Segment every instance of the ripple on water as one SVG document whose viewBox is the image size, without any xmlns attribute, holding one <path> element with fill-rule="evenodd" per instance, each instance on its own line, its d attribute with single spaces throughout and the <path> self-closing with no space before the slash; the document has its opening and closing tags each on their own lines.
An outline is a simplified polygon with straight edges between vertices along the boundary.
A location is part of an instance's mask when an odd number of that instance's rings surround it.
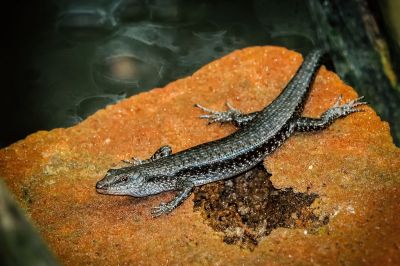
<svg viewBox="0 0 400 266">
<path fill-rule="evenodd" d="M 108 36 L 115 31 L 118 25 L 113 17 L 104 10 L 99 8 L 89 8 L 75 7 L 77 8 L 72 8 L 60 14 L 56 23 L 56 31 L 62 36 L 67 39 L 71 41 L 95 41 L 101 39 Z"/>
</svg>

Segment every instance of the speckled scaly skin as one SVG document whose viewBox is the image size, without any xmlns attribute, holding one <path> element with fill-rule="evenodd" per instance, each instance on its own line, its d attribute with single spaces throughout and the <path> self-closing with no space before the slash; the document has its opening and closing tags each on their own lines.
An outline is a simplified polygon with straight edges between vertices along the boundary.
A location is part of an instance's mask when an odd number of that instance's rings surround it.
<svg viewBox="0 0 400 266">
<path fill-rule="evenodd" d="M 263 162 L 264 158 L 276 149 L 291 135 L 297 131 L 311 131 L 320 130 L 327 127 L 336 119 L 361 110 L 354 107 L 365 104 L 359 98 L 339 106 L 341 96 L 333 107 L 329 109 L 318 119 L 300 117 L 311 88 L 316 73 L 322 63 L 323 53 L 319 50 L 315 50 L 309 53 L 293 78 L 278 97 L 269 105 L 259 112 L 244 114 L 228 105 L 229 110 L 225 112 L 219 112 L 213 111 L 199 105 L 195 105 L 208 113 L 200 117 L 208 119 L 212 122 L 232 122 L 240 129 L 225 138 L 202 144 L 180 152 L 172 154 L 170 146 L 162 146 L 150 159 L 142 161 L 135 159 L 129 166 L 117 169 L 110 169 L 102 180 L 97 182 L 96 187 L 98 193 L 116 195 L 128 195 L 136 197 L 144 197 L 167 191 L 175 190 L 180 191 L 173 200 L 167 203 L 162 203 L 152 211 L 153 216 L 169 213 L 184 201 L 191 193 L 194 187 L 221 180 L 231 178 L 248 170 Z"/>
</svg>

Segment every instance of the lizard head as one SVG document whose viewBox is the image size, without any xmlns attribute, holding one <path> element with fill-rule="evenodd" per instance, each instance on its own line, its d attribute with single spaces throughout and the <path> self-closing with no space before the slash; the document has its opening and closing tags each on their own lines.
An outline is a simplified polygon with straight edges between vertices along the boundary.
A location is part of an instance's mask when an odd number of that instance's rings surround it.
<svg viewBox="0 0 400 266">
<path fill-rule="evenodd" d="M 144 177 L 140 172 L 141 171 L 134 170 L 130 167 L 123 167 L 125 168 L 113 169 L 109 169 L 103 179 L 99 180 L 96 184 L 96 188 L 97 192 L 102 194 L 117 195 L 128 195 L 137 197 L 144 196 L 140 193 L 145 182 Z"/>
</svg>

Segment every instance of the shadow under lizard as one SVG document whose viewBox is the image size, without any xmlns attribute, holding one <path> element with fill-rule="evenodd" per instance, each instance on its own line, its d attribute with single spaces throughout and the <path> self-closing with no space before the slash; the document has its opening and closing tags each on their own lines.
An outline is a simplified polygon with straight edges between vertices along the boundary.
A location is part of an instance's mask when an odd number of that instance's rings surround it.
<svg viewBox="0 0 400 266">
<path fill-rule="evenodd" d="M 201 118 L 209 119 L 210 123 L 219 122 L 223 123 L 230 122 L 239 128 L 236 132 L 223 138 L 196 146 L 180 152 L 173 154 L 170 146 L 161 146 L 150 159 L 144 160 L 133 159 L 127 167 L 108 170 L 104 178 L 96 183 L 96 191 L 102 194 L 119 195 L 127 195 L 137 197 L 144 197 L 168 191 L 176 190 L 178 192 L 175 198 L 169 202 L 160 204 L 152 210 L 152 215 L 157 216 L 171 212 L 189 197 L 195 187 L 209 183 L 234 177 L 262 163 L 266 157 L 279 147 L 285 140 L 295 132 L 317 131 L 326 128 L 337 119 L 362 110 L 355 107 L 366 104 L 366 102 L 361 102 L 361 97 L 340 105 L 341 95 L 337 99 L 336 103 L 318 118 L 308 118 L 301 115 L 311 89 L 316 73 L 321 65 L 325 54 L 320 50 L 313 50 L 306 57 L 294 76 L 275 100 L 261 111 L 245 114 L 227 104 L 230 110 L 223 112 L 214 111 L 197 104 L 195 106 L 206 112 Z"/>
</svg>

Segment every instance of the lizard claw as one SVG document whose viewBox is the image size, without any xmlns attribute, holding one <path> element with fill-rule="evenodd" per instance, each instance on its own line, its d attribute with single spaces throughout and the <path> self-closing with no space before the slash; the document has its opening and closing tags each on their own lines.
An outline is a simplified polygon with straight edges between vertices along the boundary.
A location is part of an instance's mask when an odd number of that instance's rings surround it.
<svg viewBox="0 0 400 266">
<path fill-rule="evenodd" d="M 364 101 L 359 101 L 361 100 L 365 97 L 364 96 L 360 96 L 362 97 L 359 97 L 346 103 L 345 105 L 348 105 L 354 107 L 361 105 L 363 105 L 368 104 L 368 103 Z"/>
<path fill-rule="evenodd" d="M 340 94 L 337 99 L 335 103 L 332 107 L 333 108 L 339 107 L 340 106 L 340 102 L 341 102 L 343 96 L 341 95 L 343 94 Z"/>
<path fill-rule="evenodd" d="M 194 106 L 204 111 L 209 113 L 214 114 L 219 113 L 217 112 L 212 110 L 205 107 L 201 105 L 196 103 Z"/>
<path fill-rule="evenodd" d="M 226 102 L 226 105 L 230 111 L 241 112 L 235 108 L 228 102 Z"/>
</svg>

